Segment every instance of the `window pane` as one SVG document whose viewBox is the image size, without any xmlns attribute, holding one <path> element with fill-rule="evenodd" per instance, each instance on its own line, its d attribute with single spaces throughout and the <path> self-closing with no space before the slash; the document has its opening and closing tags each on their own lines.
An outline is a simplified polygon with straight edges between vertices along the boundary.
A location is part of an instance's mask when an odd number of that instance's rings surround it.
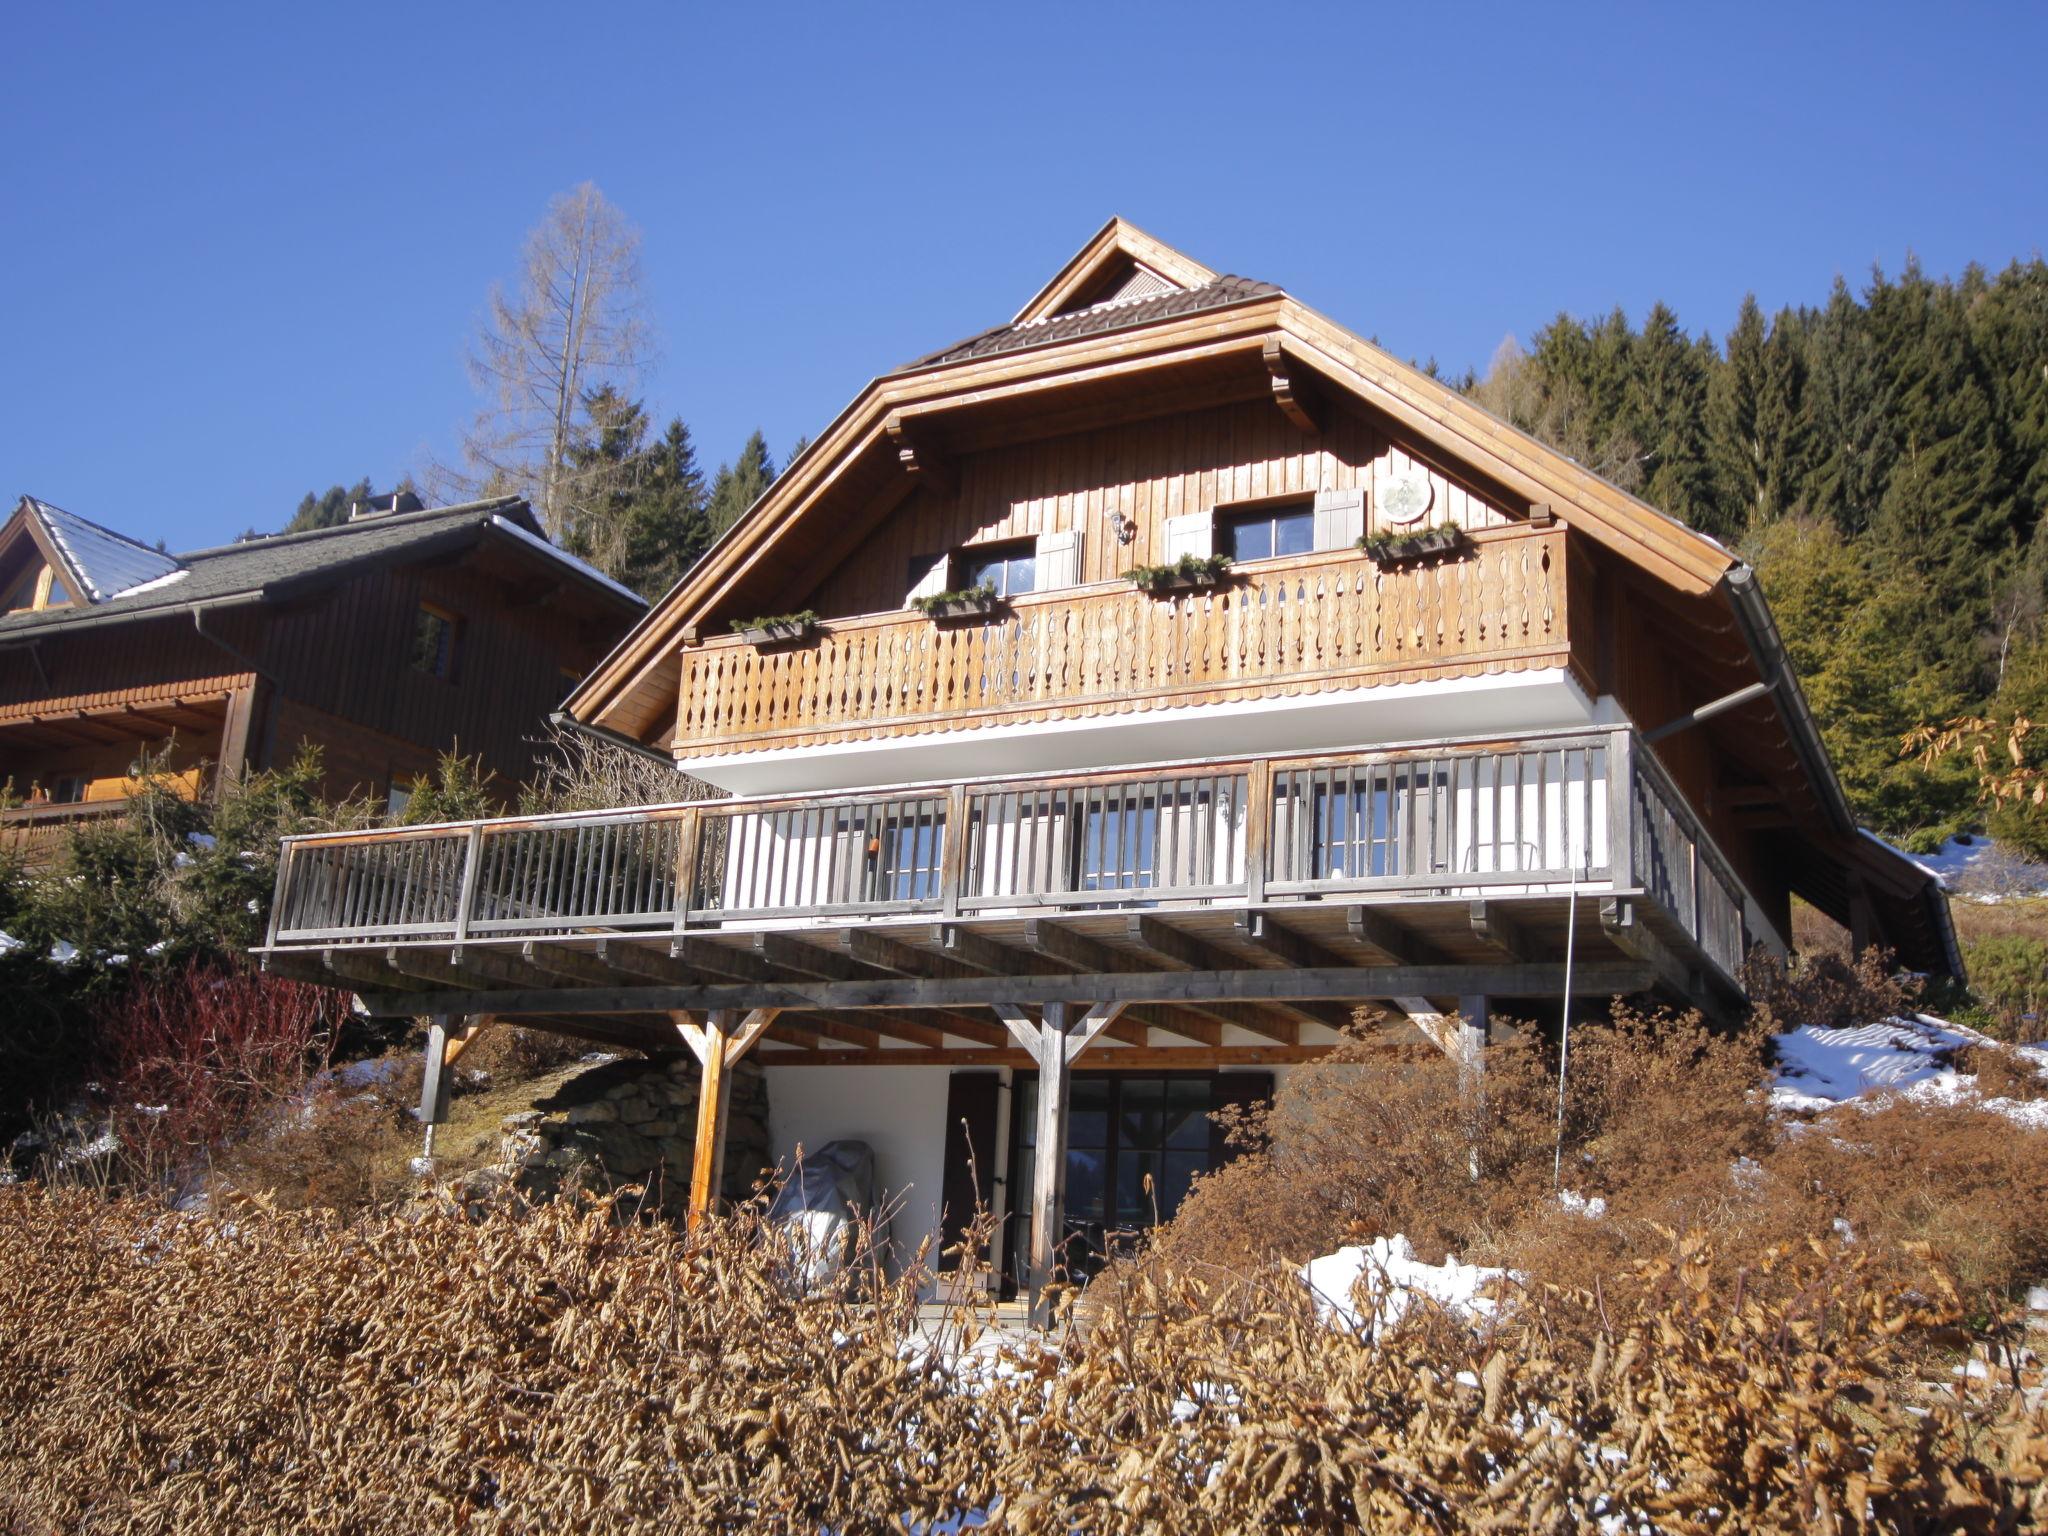
<svg viewBox="0 0 2048 1536">
<path fill-rule="evenodd" d="M 1162 1170 L 1160 1154 L 1154 1151 L 1140 1152 L 1125 1151 L 1118 1158 L 1113 1220 L 1117 1226 L 1147 1226 L 1152 1224 Z M 1149 1174 L 1154 1189 L 1148 1193 L 1144 1184 Z"/>
<path fill-rule="evenodd" d="M 1035 552 L 1012 557 L 1005 563 L 1005 579 L 999 590 L 1004 597 L 1032 592 L 1036 587 L 1036 575 Z"/>
<path fill-rule="evenodd" d="M 1195 1175 L 1207 1171 L 1209 1161 L 1207 1152 L 1170 1151 L 1166 1154 L 1159 1192 L 1159 1211 L 1162 1219 L 1171 1219 L 1186 1195 Z"/>
<path fill-rule="evenodd" d="M 1273 525 L 1270 519 L 1261 517 L 1254 519 L 1238 518 L 1230 521 L 1224 526 L 1223 551 L 1232 560 L 1245 561 L 1267 558 L 1273 554 Z"/>
<path fill-rule="evenodd" d="M 1168 1082 L 1167 1104 L 1163 1125 L 1163 1141 L 1168 1148 L 1206 1151 L 1209 1143 L 1210 1125 L 1207 1117 L 1211 1102 L 1211 1085 L 1205 1079 L 1175 1079 Z"/>
<path fill-rule="evenodd" d="M 1104 1170 L 1107 1154 L 1099 1150 L 1070 1148 L 1067 1157 L 1066 1180 L 1066 1204 L 1068 1219 L 1101 1222 L 1104 1212 Z"/>
<path fill-rule="evenodd" d="M 1155 1078 L 1125 1079 L 1122 1085 L 1119 1135 L 1124 1149 L 1154 1149 L 1162 1144 L 1162 1115 L 1166 1100 L 1166 1080 Z"/>
<path fill-rule="evenodd" d="M 1312 507 L 1278 514 L 1274 519 L 1272 538 L 1274 553 L 1282 555 L 1302 554 L 1312 552 L 1314 545 L 1314 520 Z"/>
<path fill-rule="evenodd" d="M 1076 1077 L 1072 1084 L 1069 1097 L 1068 1142 L 1070 1147 L 1102 1149 L 1108 1145 L 1109 1113 L 1112 1084 L 1105 1076 Z"/>
<path fill-rule="evenodd" d="M 52 606 L 70 603 L 71 597 L 62 579 L 53 573 L 46 602 Z"/>
</svg>

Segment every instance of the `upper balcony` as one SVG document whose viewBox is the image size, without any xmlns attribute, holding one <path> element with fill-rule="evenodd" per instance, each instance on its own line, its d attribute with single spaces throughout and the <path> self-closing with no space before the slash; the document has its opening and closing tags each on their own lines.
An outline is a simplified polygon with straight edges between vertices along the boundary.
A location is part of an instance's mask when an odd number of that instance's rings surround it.
<svg viewBox="0 0 2048 1536">
<path fill-rule="evenodd" d="M 825 621 L 805 644 L 760 650 L 737 635 L 712 636 L 683 650 L 674 750 L 683 766 L 699 772 L 718 759 L 742 769 L 717 781 L 745 789 L 743 756 L 902 740 L 937 733 L 1078 722 L 1186 706 L 1309 695 L 1402 682 L 1561 667 L 1567 660 L 1565 548 L 1561 527 L 1518 525 L 1470 531 L 1459 557 L 1385 567 L 1352 548 L 1244 563 L 1223 587 L 1156 597 L 1120 581 L 1029 593 L 976 620 L 942 622 L 908 609 Z M 940 776 L 940 771 L 873 776 L 869 782 Z M 1122 756 L 1124 761 L 1179 754 L 1170 751 Z"/>
</svg>

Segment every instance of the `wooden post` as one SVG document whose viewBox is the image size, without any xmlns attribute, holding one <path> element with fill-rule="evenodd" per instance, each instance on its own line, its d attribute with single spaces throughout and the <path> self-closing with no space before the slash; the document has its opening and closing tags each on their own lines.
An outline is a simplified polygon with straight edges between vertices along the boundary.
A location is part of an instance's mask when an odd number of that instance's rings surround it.
<svg viewBox="0 0 2048 1536">
<path fill-rule="evenodd" d="M 687 1229 L 694 1232 L 714 1207 L 722 1186 L 726 1133 L 731 1097 L 731 1070 L 754 1045 L 779 1013 L 778 1009 L 757 1009 L 744 1013 L 734 1009 L 712 1010 L 701 1025 L 684 1012 L 672 1013 L 672 1020 L 700 1063 L 701 1073 L 687 1217 Z"/>
<path fill-rule="evenodd" d="M 1247 803 L 1244 816 L 1245 835 L 1243 872 L 1247 906 L 1254 908 L 1263 903 L 1270 859 L 1269 834 L 1274 814 L 1272 767 L 1270 759 L 1260 758 L 1251 764 L 1247 777 Z"/>
<path fill-rule="evenodd" d="M 1056 1253 L 1063 1237 L 1068 1097 L 1072 1062 L 1124 1009 L 1121 1003 L 1083 1005 L 1051 1001 L 1044 1005 L 1036 1022 L 1017 1004 L 1001 1003 L 996 1006 L 1011 1034 L 1036 1062 L 1039 1074 L 1036 1114 L 1033 1189 L 1028 1256 L 1028 1288 L 1033 1321 L 1045 1321 L 1048 1287 L 1054 1278 Z"/>
<path fill-rule="evenodd" d="M 1055 1276 L 1058 1251 L 1064 1235 L 1066 1148 L 1070 1074 L 1065 1049 L 1067 1003 L 1055 1002 L 1044 1005 L 1038 1057 L 1039 1079 L 1035 1134 L 1036 1146 L 1030 1233 L 1030 1300 L 1033 1317 L 1041 1321 L 1046 1291 Z"/>
<path fill-rule="evenodd" d="M 434 1015 L 430 1021 L 425 1057 L 421 1102 L 415 1117 L 430 1127 L 444 1122 L 448 1119 L 452 1059 L 451 1046 L 450 1015 Z"/>
<path fill-rule="evenodd" d="M 701 1056 L 701 1075 L 687 1219 L 688 1230 L 695 1231 L 711 1210 L 720 1187 L 730 1088 L 726 1057 L 728 1010 L 717 1010 L 711 1015 L 706 1035 L 706 1047 Z"/>
</svg>

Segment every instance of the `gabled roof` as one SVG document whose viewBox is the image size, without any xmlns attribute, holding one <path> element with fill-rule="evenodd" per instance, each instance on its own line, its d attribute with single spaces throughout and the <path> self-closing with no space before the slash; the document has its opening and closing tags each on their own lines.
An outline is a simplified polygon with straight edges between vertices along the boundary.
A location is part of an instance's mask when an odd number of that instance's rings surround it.
<svg viewBox="0 0 2048 1536">
<path fill-rule="evenodd" d="M 1747 566 L 1713 539 L 1605 481 L 1562 454 L 1269 284 L 1220 275 L 1114 218 L 1011 321 L 874 379 L 577 689 L 564 707 L 578 721 L 636 736 L 672 715 L 679 643 L 734 602 L 760 607 L 804 594 L 755 591 L 785 572 L 800 571 L 874 509 L 908 492 L 905 471 L 942 454 L 955 423 L 972 428 L 1003 408 L 1084 423 L 1117 393 L 1151 394 L 1173 377 L 1234 368 L 1291 389 L 1297 383 L 1369 409 L 1423 448 L 1490 486 L 1511 517 L 1543 507 L 1715 629 L 1726 630 L 1732 604 L 1744 681 L 1768 680 L 1770 707 L 1835 844 L 1858 841 L 1848 808 Z M 1932 910 L 1942 899 L 1917 872 L 1893 868 L 1903 896 Z"/>
<path fill-rule="evenodd" d="M 18 513 L 46 537 L 36 542 L 53 553 L 66 586 L 79 601 L 94 605 L 178 571 L 178 562 L 169 555 L 39 499 L 24 496 Z"/>
<path fill-rule="evenodd" d="M 46 632 L 146 617 L 199 604 L 259 600 L 279 600 L 338 579 L 369 564 L 426 556 L 493 537 L 550 561 L 568 579 L 624 612 L 646 606 L 638 596 L 545 540 L 523 498 L 507 496 L 409 513 L 364 518 L 333 527 L 252 539 L 165 557 L 76 517 L 70 521 L 164 563 L 158 574 L 83 606 L 0 615 L 0 636 Z M 48 505 L 25 497 L 17 516 Z"/>
</svg>

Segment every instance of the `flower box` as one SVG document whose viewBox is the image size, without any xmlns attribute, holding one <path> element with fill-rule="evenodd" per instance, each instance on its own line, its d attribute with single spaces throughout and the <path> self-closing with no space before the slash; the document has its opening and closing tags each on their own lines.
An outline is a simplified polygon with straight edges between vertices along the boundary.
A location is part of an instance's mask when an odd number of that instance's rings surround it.
<svg viewBox="0 0 2048 1536">
<path fill-rule="evenodd" d="M 745 642 L 759 649 L 799 643 L 813 636 L 817 630 L 816 614 L 809 612 L 733 621 L 732 630 Z"/>
<path fill-rule="evenodd" d="M 1002 606 L 1002 600 L 992 586 L 956 591 L 944 592 L 914 599 L 912 604 L 933 621 L 939 621 L 992 615 Z"/>
<path fill-rule="evenodd" d="M 1360 545 L 1375 562 L 1382 564 L 1400 564 L 1459 552 L 1465 543 L 1464 531 L 1455 525 L 1446 524 L 1412 534 L 1400 535 L 1377 534 L 1361 540 Z"/>
<path fill-rule="evenodd" d="M 1231 563 L 1228 557 L 1214 556 L 1203 558 L 1188 556 L 1171 565 L 1135 567 L 1123 574 L 1138 589 L 1154 596 L 1170 596 L 1185 592 L 1216 589 L 1227 585 L 1231 576 Z"/>
</svg>

